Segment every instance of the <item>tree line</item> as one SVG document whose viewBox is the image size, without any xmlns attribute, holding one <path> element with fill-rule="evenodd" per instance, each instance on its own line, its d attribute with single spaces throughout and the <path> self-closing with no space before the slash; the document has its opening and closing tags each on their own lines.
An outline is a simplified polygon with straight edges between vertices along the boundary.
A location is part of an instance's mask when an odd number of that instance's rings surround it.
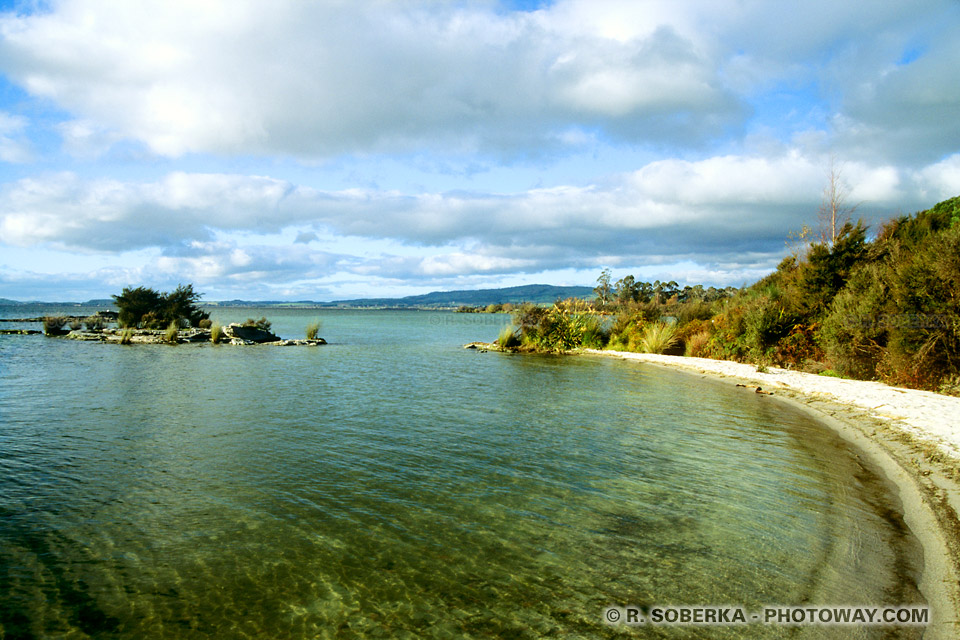
<svg viewBox="0 0 960 640">
<path fill-rule="evenodd" d="M 745 288 L 680 287 L 675 281 L 640 282 L 628 275 L 614 282 L 607 268 L 598 277 L 594 301 L 567 299 L 547 308 L 525 305 L 514 313 L 514 325 L 501 333 L 500 344 L 513 349 L 560 351 L 586 347 L 673 353 L 770 365 L 960 394 L 960 196 L 910 216 L 900 216 L 880 226 L 871 239 L 864 223 L 846 220 L 835 186 L 824 217 L 827 223 L 815 241 L 802 243 L 768 276 Z"/>
</svg>

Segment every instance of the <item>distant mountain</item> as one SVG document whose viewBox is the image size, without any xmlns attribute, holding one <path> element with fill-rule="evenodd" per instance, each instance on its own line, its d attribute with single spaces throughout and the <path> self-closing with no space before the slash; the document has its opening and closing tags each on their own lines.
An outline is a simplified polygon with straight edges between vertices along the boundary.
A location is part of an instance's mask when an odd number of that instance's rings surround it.
<svg viewBox="0 0 960 640">
<path fill-rule="evenodd" d="M 109 309 L 113 308 L 113 301 L 109 299 L 103 299 L 89 300 L 85 302 L 76 302 L 72 301 L 66 302 L 28 301 L 21 301 L 3 298 L 0 298 L 0 305 L 5 307 L 14 306 L 49 307 L 100 307 Z"/>
<path fill-rule="evenodd" d="M 570 297 L 581 298 L 593 297 L 594 293 L 593 288 L 586 286 L 559 286 L 540 284 L 535 284 L 495 289 L 463 290 L 431 293 L 400 298 L 374 298 L 345 300 L 328 303 L 323 306 L 356 307 L 376 307 L 409 308 L 415 307 L 444 308 L 463 306 L 484 306 L 496 304 L 531 302 L 537 304 L 546 304 Z"/>
<path fill-rule="evenodd" d="M 200 305 L 210 307 L 312 307 L 335 308 L 453 308 L 461 306 L 485 306 L 496 304 L 531 302 L 537 304 L 548 304 L 560 299 L 571 298 L 593 298 L 593 288 L 586 286 L 560 286 L 535 284 L 503 288 L 474 290 L 442 291 L 399 298 L 367 298 L 326 302 L 304 301 L 251 301 L 238 299 L 225 301 L 204 301 Z M 64 302 L 58 303 L 36 302 L 24 302 L 0 298 L 0 306 L 76 306 L 113 308 L 113 301 L 108 299 L 90 300 L 84 303 Z"/>
</svg>

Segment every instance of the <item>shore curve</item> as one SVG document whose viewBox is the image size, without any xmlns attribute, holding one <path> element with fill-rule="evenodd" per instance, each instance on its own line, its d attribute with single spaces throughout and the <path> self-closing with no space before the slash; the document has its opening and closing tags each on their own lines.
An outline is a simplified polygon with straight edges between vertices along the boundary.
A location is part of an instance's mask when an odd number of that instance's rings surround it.
<svg viewBox="0 0 960 640">
<path fill-rule="evenodd" d="M 862 452 L 872 464 L 881 470 L 897 489 L 904 512 L 904 520 L 923 548 L 923 570 L 919 587 L 930 609 L 930 621 L 924 634 L 925 639 L 960 638 L 960 399 L 923 391 L 891 387 L 882 383 L 834 378 L 770 367 L 760 372 L 755 365 L 707 359 L 613 351 L 583 350 L 584 354 L 611 357 L 669 368 L 706 376 L 724 378 L 745 387 L 744 392 L 762 392 L 773 396 L 770 400 L 785 402 L 809 413 Z"/>
</svg>

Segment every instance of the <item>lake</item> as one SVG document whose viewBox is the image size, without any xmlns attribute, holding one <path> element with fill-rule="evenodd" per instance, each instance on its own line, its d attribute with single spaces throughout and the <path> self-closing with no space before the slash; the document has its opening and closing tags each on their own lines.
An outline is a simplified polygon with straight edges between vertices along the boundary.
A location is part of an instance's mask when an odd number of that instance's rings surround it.
<svg viewBox="0 0 960 640">
<path fill-rule="evenodd" d="M 919 629 L 807 627 L 611 627 L 602 618 L 610 605 L 699 605 L 923 604 L 917 587 L 922 555 L 885 480 L 869 469 L 841 439 L 802 412 L 720 381 L 602 357 L 523 356 L 463 350 L 464 342 L 494 339 L 509 316 L 406 311 L 211 309 L 222 323 L 266 315 L 282 338 L 303 337 L 306 325 L 319 318 L 326 347 L 111 345 L 32 336 L 0 336 L 0 638 L 259 638 L 673 637 L 919 637 Z"/>
</svg>

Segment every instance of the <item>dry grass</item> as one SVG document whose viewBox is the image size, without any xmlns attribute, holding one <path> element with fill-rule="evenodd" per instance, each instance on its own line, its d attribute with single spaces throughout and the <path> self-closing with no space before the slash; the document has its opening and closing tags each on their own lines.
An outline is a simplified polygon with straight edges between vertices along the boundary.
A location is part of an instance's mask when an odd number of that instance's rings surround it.
<svg viewBox="0 0 960 640">
<path fill-rule="evenodd" d="M 678 339 L 675 327 L 662 322 L 650 323 L 645 327 L 639 341 L 640 350 L 645 353 L 657 354 L 661 354 L 672 346 L 677 343 Z"/>
</svg>

